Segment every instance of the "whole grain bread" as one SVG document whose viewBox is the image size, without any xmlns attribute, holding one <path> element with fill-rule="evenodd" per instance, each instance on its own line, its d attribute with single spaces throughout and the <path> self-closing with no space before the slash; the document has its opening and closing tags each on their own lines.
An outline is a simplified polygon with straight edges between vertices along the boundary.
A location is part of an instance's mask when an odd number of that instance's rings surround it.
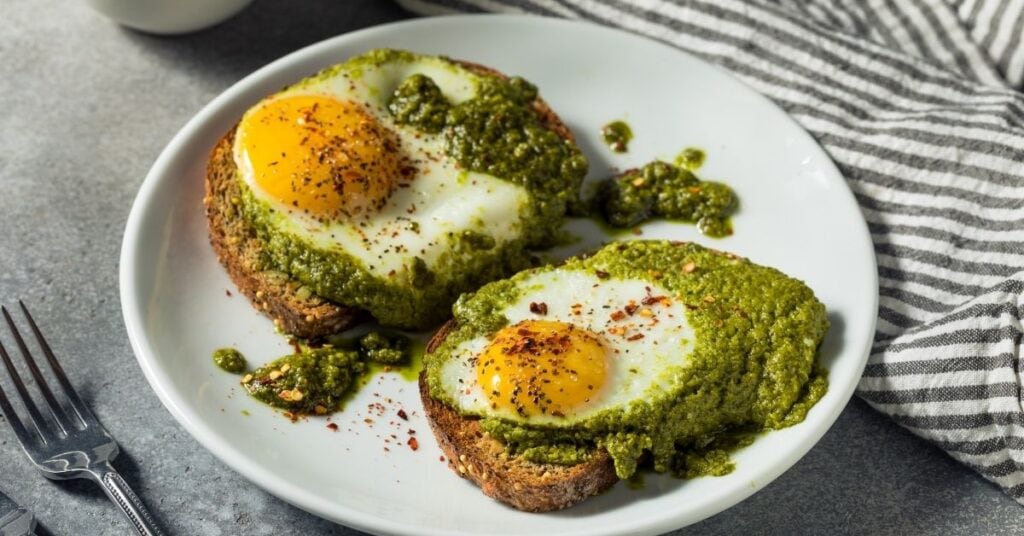
<svg viewBox="0 0 1024 536">
<path fill-rule="evenodd" d="M 315 338 L 339 332 L 354 324 L 361 315 L 359 310 L 334 303 L 316 295 L 286 274 L 261 268 L 260 258 L 263 242 L 245 218 L 240 217 L 238 205 L 242 192 L 236 176 L 237 170 L 233 155 L 234 128 L 215 145 L 208 162 L 204 202 L 209 230 L 210 241 L 220 261 L 238 288 L 252 303 L 255 308 L 272 318 L 275 324 L 285 332 L 300 338 Z"/>
<path fill-rule="evenodd" d="M 453 471 L 478 485 L 486 495 L 524 511 L 545 512 L 569 507 L 610 488 L 618 481 L 610 454 L 602 449 L 595 449 L 587 461 L 573 466 L 534 463 L 508 453 L 503 444 L 482 430 L 478 419 L 466 417 L 430 395 L 424 371 L 419 377 L 419 390 L 429 424 Z M 450 321 L 436 333 L 427 345 L 427 352 L 432 352 L 448 335 L 455 326 Z"/>
<path fill-rule="evenodd" d="M 357 309 L 333 302 L 314 294 L 307 288 L 284 273 L 262 269 L 259 260 L 263 243 L 249 223 L 239 216 L 237 205 L 241 195 L 240 187 L 236 178 L 237 168 L 233 157 L 234 127 L 212 149 L 207 167 L 204 203 L 206 212 L 211 243 L 220 261 L 240 291 L 249 298 L 255 308 L 272 318 L 282 331 L 300 338 L 315 338 L 327 336 L 346 329 L 363 319 L 368 319 L 370 315 Z M 543 126 L 569 141 L 575 141 L 572 132 L 543 100 L 539 98 L 532 105 Z M 456 60 L 450 60 L 476 73 L 504 77 L 502 73 L 482 65 Z"/>
</svg>

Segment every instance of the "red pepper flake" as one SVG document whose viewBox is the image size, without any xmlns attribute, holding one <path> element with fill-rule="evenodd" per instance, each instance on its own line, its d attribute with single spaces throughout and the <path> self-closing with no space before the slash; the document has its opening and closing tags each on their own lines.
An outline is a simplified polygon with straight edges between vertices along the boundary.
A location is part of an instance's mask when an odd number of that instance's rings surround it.
<svg viewBox="0 0 1024 536">
<path fill-rule="evenodd" d="M 637 333 L 627 338 L 628 341 L 634 341 L 642 339 L 646 336 L 645 335 L 641 333 Z"/>
<path fill-rule="evenodd" d="M 597 270 L 596 269 L 595 274 L 599 279 L 606 279 L 611 276 L 608 272 L 601 270 Z"/>
<path fill-rule="evenodd" d="M 446 460 L 446 459 L 442 454 L 439 458 L 440 463 L 441 462 L 445 462 Z"/>
<path fill-rule="evenodd" d="M 227 297 L 232 297 L 232 294 L 229 289 L 225 289 L 225 293 Z"/>
<path fill-rule="evenodd" d="M 418 440 L 414 437 L 410 437 L 407 443 L 411 449 L 411 450 L 415 451 L 419 449 Z"/>
<path fill-rule="evenodd" d="M 634 302 L 631 300 L 624 308 L 625 312 L 629 315 L 632 316 L 637 310 L 639 306 Z"/>
<path fill-rule="evenodd" d="M 611 316 L 610 316 L 613 321 L 619 321 L 623 320 L 626 316 L 626 313 L 620 310 L 615 310 L 617 311 L 612 312 Z"/>
<path fill-rule="evenodd" d="M 529 306 L 530 312 L 535 314 L 542 315 L 546 315 L 548 311 L 548 307 L 546 303 L 542 302 L 531 302 Z"/>
<path fill-rule="evenodd" d="M 647 296 L 642 300 L 642 304 L 647 306 L 652 305 L 659 303 L 664 303 L 670 300 L 665 296 Z"/>
<path fill-rule="evenodd" d="M 397 414 L 400 418 L 404 420 L 408 420 L 408 416 L 404 409 L 399 409 L 397 413 Z"/>
<path fill-rule="evenodd" d="M 339 427 L 336 423 L 331 422 L 326 425 L 326 427 L 332 431 L 337 432 Z"/>
</svg>

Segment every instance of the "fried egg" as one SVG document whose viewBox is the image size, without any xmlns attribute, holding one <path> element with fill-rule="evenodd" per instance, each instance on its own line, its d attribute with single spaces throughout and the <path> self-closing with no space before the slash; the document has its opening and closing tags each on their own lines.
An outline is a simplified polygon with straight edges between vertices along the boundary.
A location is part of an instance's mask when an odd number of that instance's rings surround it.
<svg viewBox="0 0 1024 536">
<path fill-rule="evenodd" d="M 581 269 L 558 269 L 534 273 L 517 282 L 518 298 L 500 311 L 508 323 L 494 333 L 465 340 L 455 347 L 440 371 L 440 387 L 460 413 L 498 418 L 521 423 L 570 426 L 607 410 L 622 409 L 662 398 L 659 394 L 673 392 L 681 369 L 686 367 L 695 339 L 693 329 L 688 322 L 685 306 L 664 288 L 645 280 L 609 278 L 607 274 Z"/>
<path fill-rule="evenodd" d="M 429 76 L 453 105 L 475 96 L 481 77 L 443 58 L 409 54 L 388 62 L 363 61 L 341 64 L 263 100 L 245 114 L 238 127 L 232 152 L 241 178 L 255 199 L 270 208 L 273 229 L 300 237 L 313 248 L 341 252 L 356 260 L 371 276 L 387 278 L 411 269 L 414 261 L 432 270 L 451 251 L 450 238 L 468 230 L 492 237 L 497 245 L 520 235 L 522 209 L 532 200 L 526 188 L 501 178 L 461 169 L 445 154 L 442 136 L 396 123 L 387 108 L 388 100 L 402 81 L 415 73 Z"/>
</svg>

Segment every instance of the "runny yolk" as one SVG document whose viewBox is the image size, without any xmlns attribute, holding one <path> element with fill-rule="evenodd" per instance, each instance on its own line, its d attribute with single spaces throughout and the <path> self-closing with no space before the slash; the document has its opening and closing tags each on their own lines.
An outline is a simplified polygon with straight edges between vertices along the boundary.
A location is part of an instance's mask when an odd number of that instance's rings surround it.
<svg viewBox="0 0 1024 536">
<path fill-rule="evenodd" d="M 269 100 L 248 114 L 240 126 L 240 141 L 254 173 L 255 181 L 265 193 L 283 203 L 321 219 L 347 218 L 380 210 L 394 187 L 400 172 L 397 143 L 393 135 L 359 104 L 319 95 L 299 95 Z"/>
<path fill-rule="evenodd" d="M 475 367 L 477 378 L 493 408 L 514 412 L 525 418 L 538 415 L 567 416 L 585 407 L 599 396 L 608 376 L 608 355 L 599 335 L 568 323 L 548 320 L 525 320 L 498 331 L 488 346 L 477 359 Z"/>
</svg>

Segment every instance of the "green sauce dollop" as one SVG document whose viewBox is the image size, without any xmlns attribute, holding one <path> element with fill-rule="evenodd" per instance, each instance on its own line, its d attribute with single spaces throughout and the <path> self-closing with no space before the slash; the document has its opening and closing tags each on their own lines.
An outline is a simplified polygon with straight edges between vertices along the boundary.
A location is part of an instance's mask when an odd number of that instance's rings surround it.
<svg viewBox="0 0 1024 536">
<path fill-rule="evenodd" d="M 258 369 L 243 379 L 243 385 L 251 396 L 271 406 L 290 411 L 295 414 L 325 414 L 339 409 L 349 389 L 367 367 L 357 351 L 323 347 L 314 349 L 304 349 L 299 353 L 282 357 Z"/>
<path fill-rule="evenodd" d="M 414 125 L 424 132 L 437 133 L 444 127 L 450 104 L 434 81 L 430 77 L 420 74 L 414 74 L 405 79 L 397 88 L 388 104 L 388 109 L 398 123 Z"/>
<path fill-rule="evenodd" d="M 433 80 L 421 74 L 416 74 L 404 79 L 389 100 L 389 110 L 398 123 L 407 124 L 427 133 L 442 133 L 445 141 L 445 153 L 457 161 L 463 169 L 492 175 L 526 187 L 538 199 L 531 208 L 530 219 L 537 224 L 527 226 L 527 242 L 543 246 L 551 243 L 559 221 L 569 204 L 574 202 L 588 165 L 586 159 L 571 140 L 566 140 L 550 129 L 534 107 L 539 95 L 536 86 L 521 77 L 480 76 L 475 97 L 453 105 L 447 100 Z M 490 249 L 494 245 L 486 244 L 480 249 Z"/>
<path fill-rule="evenodd" d="M 706 158 L 705 152 L 698 148 L 691 148 L 693 147 L 684 149 L 674 160 L 675 165 L 689 170 L 694 172 L 702 166 Z"/>
<path fill-rule="evenodd" d="M 294 414 L 309 414 L 322 415 L 339 410 L 348 396 L 367 374 L 386 366 L 389 371 L 391 366 L 403 365 L 410 362 L 411 342 L 405 335 L 372 331 L 360 337 L 349 339 L 336 338 L 332 339 L 338 345 L 327 345 L 316 348 L 304 347 L 297 353 L 281 357 L 245 376 L 241 382 L 248 393 L 258 400 L 274 407 L 286 410 Z"/>
<path fill-rule="evenodd" d="M 628 124 L 621 120 L 617 120 L 603 126 L 601 130 L 602 138 L 608 147 L 613 151 L 619 153 L 627 152 L 629 142 L 633 137 L 632 131 Z"/>
<path fill-rule="evenodd" d="M 738 207 L 738 200 L 733 190 L 728 186 L 718 182 L 702 181 L 688 169 L 661 161 L 654 161 L 642 167 L 603 181 L 600 185 L 597 196 L 598 211 L 609 224 L 618 227 L 632 227 L 652 218 L 658 217 L 696 223 L 701 232 L 710 237 L 723 237 L 733 234 L 729 218 Z"/>
<path fill-rule="evenodd" d="M 375 331 L 364 335 L 359 341 L 360 352 L 367 360 L 387 365 L 399 365 L 409 360 L 409 346 L 410 342 L 408 338 L 400 335 L 387 335 Z"/>
<path fill-rule="evenodd" d="M 213 361 L 218 367 L 227 372 L 237 374 L 244 372 L 246 368 L 247 364 L 245 357 L 241 352 L 233 348 L 221 348 L 214 351 L 212 357 Z"/>
</svg>

